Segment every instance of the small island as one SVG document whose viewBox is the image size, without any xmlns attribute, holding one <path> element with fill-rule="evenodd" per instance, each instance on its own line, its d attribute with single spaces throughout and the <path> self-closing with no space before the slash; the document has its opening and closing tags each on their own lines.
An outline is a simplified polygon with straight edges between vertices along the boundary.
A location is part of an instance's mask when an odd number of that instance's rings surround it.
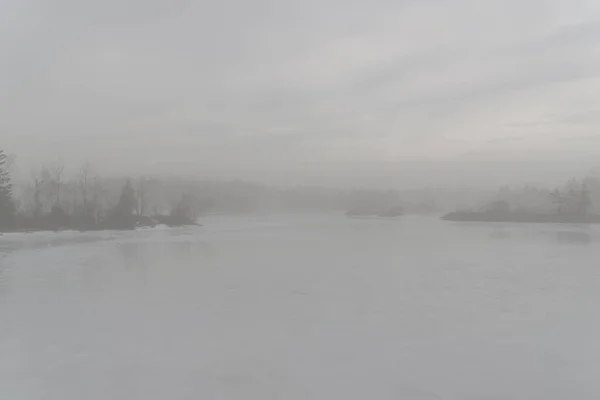
<svg viewBox="0 0 600 400">
<path fill-rule="evenodd" d="M 544 223 L 581 224 L 600 223 L 600 215 L 590 213 L 591 201 L 589 191 L 585 183 L 578 184 L 572 180 L 569 188 L 562 191 L 558 189 L 548 193 L 548 199 L 553 208 L 543 211 L 535 211 L 519 208 L 514 209 L 507 200 L 494 200 L 480 210 L 455 211 L 442 216 L 442 220 L 464 222 L 499 222 L 522 223 Z"/>
<path fill-rule="evenodd" d="M 352 217 L 367 216 L 387 218 L 392 218 L 397 217 L 403 215 L 403 208 L 400 206 L 391 206 L 393 207 L 380 208 L 368 207 L 356 208 L 350 209 L 347 213 L 346 211 L 346 216 Z"/>
</svg>

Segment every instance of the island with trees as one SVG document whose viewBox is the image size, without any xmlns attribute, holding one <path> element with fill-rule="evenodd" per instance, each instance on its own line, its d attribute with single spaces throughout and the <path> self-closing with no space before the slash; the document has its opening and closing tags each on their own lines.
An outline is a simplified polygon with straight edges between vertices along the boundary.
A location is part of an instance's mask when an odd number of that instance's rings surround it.
<svg viewBox="0 0 600 400">
<path fill-rule="evenodd" d="M 398 205 L 396 206 L 386 207 L 382 208 L 372 207 L 363 207 L 353 208 L 346 212 L 347 217 L 358 217 L 371 216 L 386 218 L 392 218 L 397 217 L 403 215 L 403 208 Z"/>
<path fill-rule="evenodd" d="M 346 213 L 346 216 L 351 217 L 379 217 L 392 218 L 400 216 L 404 214 L 404 209 L 400 203 L 400 195 L 395 191 L 386 191 L 377 196 L 373 196 L 372 192 L 366 191 L 358 191 L 350 200 L 349 209 Z"/>
<path fill-rule="evenodd" d="M 506 188 L 502 188 L 494 199 L 479 210 L 459 211 L 450 212 L 442 217 L 443 220 L 465 222 L 501 222 L 524 223 L 600 223 L 600 215 L 591 212 L 592 202 L 589 186 L 597 182 L 588 179 L 580 180 L 572 179 L 564 187 L 551 190 L 545 190 L 528 186 L 517 191 Z M 525 206 L 516 200 L 520 198 L 537 198 L 536 206 Z"/>
</svg>

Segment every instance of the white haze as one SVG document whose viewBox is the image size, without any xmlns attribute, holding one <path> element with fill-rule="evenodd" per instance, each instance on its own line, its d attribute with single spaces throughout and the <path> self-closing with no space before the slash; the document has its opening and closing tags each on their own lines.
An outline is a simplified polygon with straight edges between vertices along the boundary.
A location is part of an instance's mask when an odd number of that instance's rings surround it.
<svg viewBox="0 0 600 400">
<path fill-rule="evenodd" d="M 60 158 L 74 168 L 89 159 L 103 174 L 150 174 L 249 179 L 274 183 L 351 184 L 383 186 L 407 186 L 455 183 L 490 184 L 561 181 L 573 175 L 581 175 L 597 164 L 600 94 L 600 2 L 589 0 L 509 0 L 500 2 L 379 0 L 375 1 L 309 0 L 142 1 L 6 0 L 0 3 L 0 88 L 0 146 L 18 155 L 22 172 L 38 162 Z"/>
</svg>

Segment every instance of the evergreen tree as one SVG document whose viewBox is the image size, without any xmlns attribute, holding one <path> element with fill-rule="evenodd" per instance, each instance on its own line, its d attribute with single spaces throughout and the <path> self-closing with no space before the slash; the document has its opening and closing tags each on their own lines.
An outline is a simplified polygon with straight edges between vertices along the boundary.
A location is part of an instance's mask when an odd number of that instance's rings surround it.
<svg viewBox="0 0 600 400">
<path fill-rule="evenodd" d="M 191 224 L 195 222 L 196 218 L 193 205 L 194 203 L 194 199 L 191 193 L 186 192 L 182 196 L 180 200 L 176 206 L 172 209 L 170 216 L 174 223 L 179 224 Z"/>
<path fill-rule="evenodd" d="M 0 230 L 8 229 L 14 227 L 15 212 L 16 212 L 13 198 L 11 181 L 9 171 L 8 158 L 0 148 Z"/>
<path fill-rule="evenodd" d="M 592 204 L 591 200 L 591 196 L 586 182 L 584 182 L 581 187 L 579 195 L 578 204 L 578 211 L 580 214 L 587 215 Z"/>
<path fill-rule="evenodd" d="M 136 199 L 134 190 L 130 180 L 128 180 L 124 186 L 118 202 L 105 222 L 104 227 L 110 229 L 134 229 L 136 225 L 136 219 L 134 212 L 136 205 Z"/>
<path fill-rule="evenodd" d="M 556 212 L 560 214 L 560 213 L 564 212 L 565 206 L 567 202 L 567 198 L 565 194 L 560 190 L 556 189 L 550 193 L 550 197 L 552 202 L 556 207 Z"/>
<path fill-rule="evenodd" d="M 128 180 L 123 188 L 119 201 L 115 209 L 115 213 L 117 217 L 122 218 L 131 219 L 134 215 L 136 209 L 137 203 L 136 198 L 136 194 L 132 184 L 130 180 Z"/>
</svg>

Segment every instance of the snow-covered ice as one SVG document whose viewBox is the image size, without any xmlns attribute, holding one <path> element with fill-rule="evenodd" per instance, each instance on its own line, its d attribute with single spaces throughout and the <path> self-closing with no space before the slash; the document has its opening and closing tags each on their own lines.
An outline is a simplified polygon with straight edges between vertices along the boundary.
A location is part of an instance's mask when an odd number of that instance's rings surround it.
<svg viewBox="0 0 600 400">
<path fill-rule="evenodd" d="M 124 232 L 5 235 L 0 238 L 0 399 L 22 400 L 139 399 L 445 399 L 551 399 L 600 399 L 600 313 L 600 233 L 584 226 L 455 224 L 427 218 L 405 217 L 397 220 L 351 219 L 340 216 L 235 217 L 215 216 L 202 221 L 205 227 Z"/>
</svg>

